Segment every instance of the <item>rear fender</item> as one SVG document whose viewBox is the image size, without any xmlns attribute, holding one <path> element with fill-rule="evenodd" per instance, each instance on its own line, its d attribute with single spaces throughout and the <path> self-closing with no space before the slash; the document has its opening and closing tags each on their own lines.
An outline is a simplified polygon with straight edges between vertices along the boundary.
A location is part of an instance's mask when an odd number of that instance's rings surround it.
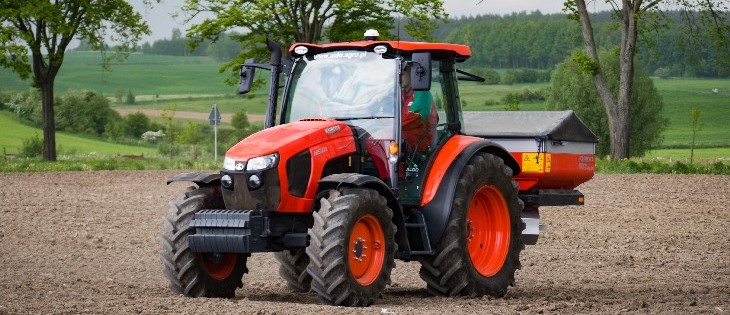
<svg viewBox="0 0 730 315">
<path fill-rule="evenodd" d="M 324 197 L 324 193 L 329 190 L 337 189 L 340 187 L 357 187 L 373 189 L 386 198 L 387 206 L 393 210 L 393 223 L 398 227 L 395 235 L 399 253 L 405 250 L 410 250 L 408 244 L 402 209 L 400 204 L 388 185 L 380 179 L 372 176 L 354 173 L 343 173 L 330 175 L 321 179 L 318 184 L 317 200 L 315 200 L 315 207 L 318 206 L 320 197 Z"/>
<path fill-rule="evenodd" d="M 187 173 L 181 173 L 169 178 L 167 181 L 168 185 L 174 182 L 192 182 L 200 187 L 220 185 L 220 180 L 221 176 L 220 173 L 200 172 L 189 172 Z"/>
<path fill-rule="evenodd" d="M 449 139 L 438 152 L 427 177 L 421 200 L 421 209 L 428 226 L 429 239 L 433 248 L 438 244 L 449 219 L 456 187 L 463 168 L 474 155 L 480 152 L 488 153 L 501 158 L 507 166 L 513 170 L 513 176 L 519 174 L 520 170 L 519 165 L 512 155 L 500 145 L 491 141 L 475 137 L 458 135 Z"/>
</svg>

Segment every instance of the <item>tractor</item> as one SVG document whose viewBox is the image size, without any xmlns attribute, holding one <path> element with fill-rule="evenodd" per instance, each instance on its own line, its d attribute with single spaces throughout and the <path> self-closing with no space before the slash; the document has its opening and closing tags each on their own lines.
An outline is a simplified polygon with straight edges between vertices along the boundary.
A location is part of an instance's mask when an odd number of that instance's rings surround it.
<svg viewBox="0 0 730 315">
<path fill-rule="evenodd" d="M 167 182 L 191 182 L 195 184 L 175 197 L 165 218 L 161 235 L 163 271 L 172 292 L 191 297 L 235 297 L 253 253 L 273 252 L 280 265 L 279 273 L 293 292 L 315 292 L 321 301 L 330 305 L 368 306 L 383 295 L 396 261 L 417 261 L 428 292 L 436 296 L 503 297 L 514 282 L 524 244 L 536 244 L 540 228 L 538 206 L 582 205 L 584 196 L 574 188 L 594 175 L 595 137 L 571 112 L 541 112 L 526 116 L 489 118 L 494 114 L 462 112 L 458 82 L 484 79 L 455 67 L 472 55 L 469 46 L 453 44 L 378 40 L 372 37 L 362 41 L 322 44 L 294 43 L 283 60 L 280 45 L 268 39 L 271 61 L 263 65 L 248 59 L 240 68 L 239 94 L 250 92 L 256 68 L 269 71 L 269 99 L 263 129 L 228 149 L 220 172 L 189 172 L 169 178 Z M 408 107 L 402 93 L 401 76 L 409 75 L 413 92 L 429 95 L 435 119 L 422 119 L 421 135 L 407 136 L 413 129 L 405 124 Z M 513 132 L 499 133 L 499 127 Z"/>
</svg>

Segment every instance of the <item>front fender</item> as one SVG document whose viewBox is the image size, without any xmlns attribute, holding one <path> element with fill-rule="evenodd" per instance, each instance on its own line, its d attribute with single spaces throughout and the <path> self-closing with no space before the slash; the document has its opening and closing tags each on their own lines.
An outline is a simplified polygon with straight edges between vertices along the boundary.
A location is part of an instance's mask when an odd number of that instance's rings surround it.
<svg viewBox="0 0 730 315">
<path fill-rule="evenodd" d="M 216 184 L 220 182 L 221 177 L 220 173 L 200 172 L 190 172 L 186 173 L 182 173 L 171 177 L 166 181 L 168 185 L 173 182 L 192 182 L 200 186 L 211 186 Z"/>
</svg>

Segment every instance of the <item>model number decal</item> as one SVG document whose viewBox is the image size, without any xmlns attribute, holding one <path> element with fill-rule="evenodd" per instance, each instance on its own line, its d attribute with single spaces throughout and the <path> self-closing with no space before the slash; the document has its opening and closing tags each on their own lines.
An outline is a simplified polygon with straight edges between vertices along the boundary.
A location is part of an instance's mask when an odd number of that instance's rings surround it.
<svg viewBox="0 0 730 315">
<path fill-rule="evenodd" d="M 317 156 L 328 151 L 327 147 L 323 147 L 321 148 L 315 149 L 313 152 L 313 156 Z"/>
<path fill-rule="evenodd" d="M 341 127 L 338 125 L 334 125 L 336 126 L 332 126 L 325 129 L 325 133 L 329 135 L 333 134 L 341 130 Z"/>
</svg>

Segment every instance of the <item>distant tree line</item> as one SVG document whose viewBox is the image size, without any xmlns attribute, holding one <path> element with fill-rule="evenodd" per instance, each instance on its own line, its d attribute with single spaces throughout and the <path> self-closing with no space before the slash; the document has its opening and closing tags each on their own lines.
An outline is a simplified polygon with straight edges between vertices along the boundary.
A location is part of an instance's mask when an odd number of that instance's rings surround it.
<svg viewBox="0 0 730 315">
<path fill-rule="evenodd" d="M 552 69 L 570 55 L 574 48 L 582 48 L 580 25 L 567 19 L 564 14 L 543 14 L 537 11 L 530 13 L 514 13 L 510 15 L 484 15 L 454 19 L 443 25 L 435 34 L 438 40 L 470 45 L 473 55 L 466 64 L 473 67 Z M 658 70 L 661 75 L 714 77 L 730 75 L 730 52 L 715 48 L 712 44 L 710 36 L 702 36 L 702 31 L 695 31 L 698 36 L 681 36 L 687 32 L 686 25 L 680 22 L 680 12 L 670 13 L 665 30 L 643 34 L 639 43 L 637 59 L 642 68 L 652 74 Z M 601 48 L 608 48 L 618 46 L 620 42 L 620 33 L 615 30 L 615 21 L 611 19 L 610 12 L 601 12 L 593 16 L 596 41 Z"/>
<path fill-rule="evenodd" d="M 235 37 L 240 35 L 236 32 L 220 33 L 216 41 L 206 40 L 201 43 L 194 48 L 191 48 L 189 38 L 183 37 L 182 33 L 178 28 L 174 28 L 171 34 L 171 37 L 150 42 L 146 42 L 136 49 L 145 54 L 149 54 L 179 56 L 208 56 L 214 58 L 219 61 L 227 61 L 235 58 L 240 51 L 240 43 Z M 91 48 L 86 40 L 81 40 L 79 44 L 74 50 L 79 51 L 84 51 L 91 50 Z"/>
</svg>

